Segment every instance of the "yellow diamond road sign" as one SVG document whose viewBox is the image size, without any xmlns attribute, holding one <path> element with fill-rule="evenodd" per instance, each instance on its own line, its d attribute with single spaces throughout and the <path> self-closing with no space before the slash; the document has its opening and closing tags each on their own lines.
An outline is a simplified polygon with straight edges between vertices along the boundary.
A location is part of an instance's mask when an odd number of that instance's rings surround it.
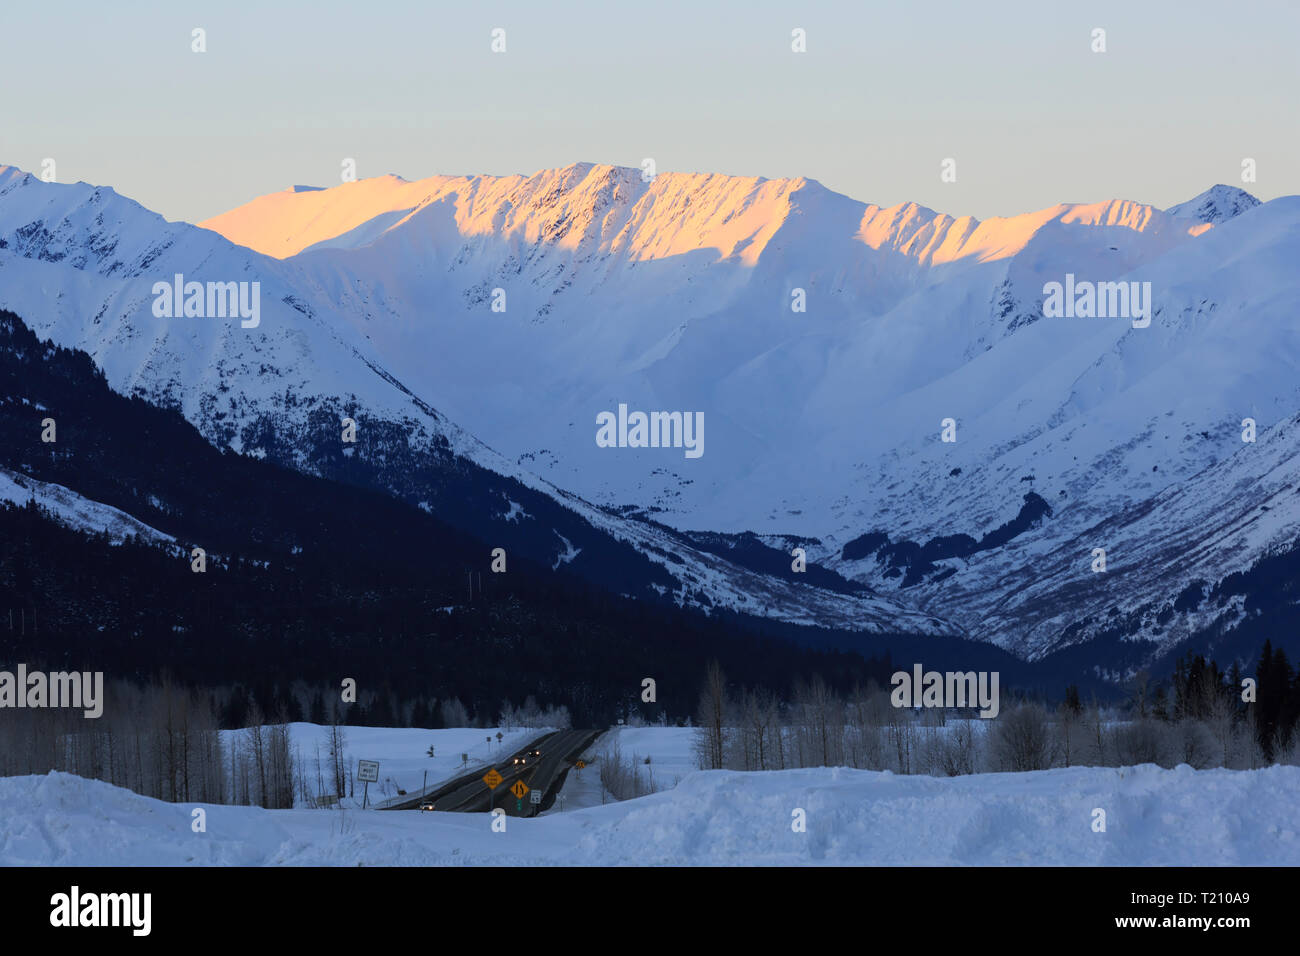
<svg viewBox="0 0 1300 956">
<path fill-rule="evenodd" d="M 518 800 L 522 800 L 524 796 L 528 793 L 530 788 L 521 780 L 518 780 L 509 790 L 515 795 Z"/>
<path fill-rule="evenodd" d="M 488 787 L 493 790 L 503 782 L 503 778 L 494 767 L 482 778 Z"/>
</svg>

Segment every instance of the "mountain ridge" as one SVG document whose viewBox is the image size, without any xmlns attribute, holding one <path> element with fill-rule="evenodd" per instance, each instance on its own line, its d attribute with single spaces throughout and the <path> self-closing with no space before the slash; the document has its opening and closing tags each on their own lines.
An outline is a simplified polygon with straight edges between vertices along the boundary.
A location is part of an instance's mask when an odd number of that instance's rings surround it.
<svg viewBox="0 0 1300 956">
<path fill-rule="evenodd" d="M 292 191 L 267 194 L 197 224 L 221 233 L 237 243 L 281 259 L 327 245 L 378 217 L 412 213 L 420 207 L 463 191 L 472 194 L 475 204 L 507 201 L 511 207 L 530 201 L 545 203 L 554 187 L 570 193 L 602 194 L 623 190 L 622 198 L 634 206 L 651 196 L 657 203 L 662 195 L 672 211 L 679 210 L 682 191 L 698 193 L 702 202 L 718 201 L 718 192 L 731 194 L 733 207 L 744 207 L 762 198 L 783 197 L 805 190 L 856 205 L 863 210 L 861 225 L 864 241 L 877 247 L 890 239 L 889 229 L 881 230 L 883 222 L 937 224 L 950 248 L 936 262 L 951 261 L 965 254 L 960 248 L 971 233 L 984 231 L 977 254 L 1014 244 L 1024 224 L 1057 217 L 1138 226 L 1158 212 L 1180 219 L 1176 211 L 1215 197 L 1222 204 L 1228 187 L 1217 186 L 1184 203 L 1162 210 L 1149 204 L 1120 199 L 1061 204 L 1041 210 L 980 220 L 971 216 L 954 217 L 911 201 L 884 207 L 836 193 L 815 180 L 804 177 L 777 178 L 734 176 L 728 174 L 663 172 L 646 181 L 638 169 L 582 161 L 525 175 L 437 175 L 409 181 L 389 174 L 311 190 L 322 194 L 304 202 Z M 1259 201 L 1239 189 L 1238 205 L 1247 208 Z M 670 246 L 649 250 L 657 257 L 672 254 Z M 322 212 L 331 206 L 336 206 L 322 222 Z M 476 221 L 469 231 L 481 227 Z M 1014 223 L 1008 234 L 1003 228 Z"/>
<path fill-rule="evenodd" d="M 637 170 L 581 164 L 537 176 L 405 182 L 394 176 L 276 197 L 305 210 L 297 255 L 271 259 L 203 229 L 142 218 L 135 236 L 114 196 L 85 186 L 44 203 L 46 184 L 0 179 L 0 297 L 92 353 L 114 380 L 159 402 L 177 402 L 215 444 L 373 483 L 430 508 L 450 508 L 415 487 L 444 472 L 412 464 L 415 482 L 391 466 L 360 476 L 325 436 L 350 409 L 384 434 L 382 453 L 405 463 L 415 425 L 429 460 L 454 469 L 458 454 L 520 482 L 628 544 L 676 580 L 651 577 L 666 598 L 802 622 L 966 635 L 1038 660 L 1111 635 L 1110 607 L 1126 620 L 1124 635 L 1160 653 L 1207 625 L 1202 619 L 1155 620 L 1195 579 L 1242 572 L 1283 546 L 1294 529 L 1289 510 L 1273 511 L 1263 537 L 1253 509 L 1276 497 L 1275 485 L 1243 483 L 1263 457 L 1286 459 L 1295 433 L 1275 428 L 1300 410 L 1300 342 L 1285 321 L 1300 290 L 1292 267 L 1300 241 L 1300 198 L 1286 197 L 1226 213 L 1234 194 L 1213 188 L 1189 203 L 1217 199 L 1213 223 L 1128 201 L 1059 205 L 1011 220 L 954 219 L 917 205 L 865 206 L 811 181 L 665 174 L 646 184 Z M 180 267 L 260 277 L 272 300 L 258 334 L 149 323 L 138 281 Z M 707 418 L 708 453 L 693 461 L 669 450 L 603 449 L 593 440 L 596 414 L 619 407 L 695 410 Z M 1147 328 L 1120 317 L 1065 320 L 1044 315 L 1044 284 L 1065 279 L 1151 287 Z M 775 551 L 802 539 L 810 559 L 863 589 L 856 595 L 774 581 Z M 1170 563 L 1190 530 L 1205 526 L 1229 541 L 1210 565 Z M 601 547 L 564 526 L 534 559 L 589 561 Z M 1088 554 L 1108 546 L 1118 567 L 1160 566 L 1149 582 L 1129 572 L 1092 588 Z M 519 515 L 551 506 L 503 488 L 494 521 L 517 531 Z M 323 214 L 339 195 L 380 195 L 383 214 L 364 203 Z M 1260 446 L 1241 449 L 1240 421 L 1257 420 Z M 888 546 L 845 549 L 877 534 Z M 1234 488 L 1248 488 L 1248 500 L 1226 507 Z M 957 441 L 939 437 L 951 418 Z"/>
</svg>

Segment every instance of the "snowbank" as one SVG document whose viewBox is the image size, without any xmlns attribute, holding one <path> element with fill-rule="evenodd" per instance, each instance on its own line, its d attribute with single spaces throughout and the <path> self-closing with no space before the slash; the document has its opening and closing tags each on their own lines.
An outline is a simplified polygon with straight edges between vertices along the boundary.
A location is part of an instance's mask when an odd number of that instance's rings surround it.
<svg viewBox="0 0 1300 956">
<path fill-rule="evenodd" d="M 0 864 L 11 865 L 467 865 L 683 864 L 690 865 L 963 865 L 1300 865 L 1300 767 L 1276 767 L 1250 772 L 1145 766 L 1124 769 L 1082 768 L 944 779 L 830 768 L 762 773 L 696 772 L 673 789 L 633 801 L 508 822 L 508 832 L 492 834 L 486 814 L 317 810 L 266 811 L 258 808 L 206 806 L 206 833 L 191 832 L 193 806 L 162 803 L 105 784 L 62 774 L 0 779 Z M 806 812 L 807 830 L 798 834 L 790 827 L 796 807 Z M 1092 831 L 1095 808 L 1106 810 L 1106 832 Z"/>
</svg>

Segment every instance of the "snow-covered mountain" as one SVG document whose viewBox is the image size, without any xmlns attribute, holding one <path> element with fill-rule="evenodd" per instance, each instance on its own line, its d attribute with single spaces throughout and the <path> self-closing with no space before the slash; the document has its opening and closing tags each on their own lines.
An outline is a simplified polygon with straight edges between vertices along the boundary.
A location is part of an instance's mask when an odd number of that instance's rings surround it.
<svg viewBox="0 0 1300 956">
<path fill-rule="evenodd" d="M 1052 322 L 1018 340 L 1016 333 L 1042 318 L 1042 285 L 1070 274 L 1096 280 L 1128 275 L 1178 248 L 1189 247 L 1203 224 L 1130 202 L 1064 205 L 1011 219 L 954 219 L 909 203 L 889 210 L 856 202 L 808 182 L 664 174 L 645 184 L 638 171 L 582 164 L 529 177 L 436 178 L 409 184 L 391 176 L 309 193 L 275 193 L 205 224 L 249 248 L 293 256 L 289 262 L 312 297 L 337 303 L 388 366 L 446 411 L 447 415 L 557 484 L 609 505 L 662 509 L 662 518 L 685 528 L 853 534 L 862 512 L 859 474 L 877 464 L 901 478 L 895 456 L 923 451 L 949 415 L 968 422 L 993 402 L 991 394 L 969 396 L 971 384 L 1001 393 L 1010 361 L 1042 375 L 1040 354 L 1067 354 L 1069 376 L 1059 365 L 1034 387 L 1044 406 L 1027 407 L 1021 419 L 1040 423 L 1049 417 L 1083 367 L 1118 339 L 1128 324 L 1116 321 Z M 706 424 L 705 454 L 687 461 L 679 450 L 612 450 L 596 445 L 596 415 L 625 403 L 629 409 L 703 411 Z M 966 382 L 955 399 L 954 381 L 983 354 L 979 383 Z M 989 502 L 988 520 L 1019 507 L 1019 494 Z M 888 508 L 891 524 L 911 524 L 907 509 Z M 494 289 L 504 295 L 505 311 L 493 311 Z M 806 311 L 791 310 L 802 289 Z"/>
<path fill-rule="evenodd" d="M 1186 202 L 1171 207 L 1166 211 L 1171 215 L 1182 218 L 1191 218 L 1200 223 L 1219 224 L 1259 205 L 1259 200 L 1239 188 L 1218 184 L 1198 196 Z"/>
<path fill-rule="evenodd" d="M 630 546 L 670 576 L 650 586 L 689 602 L 724 605 L 793 621 L 968 635 L 1037 659 L 1099 637 L 1145 640 L 1153 652 L 1244 610 L 1179 599 L 1198 581 L 1203 589 L 1300 539 L 1300 508 L 1290 503 L 1300 385 L 1295 306 L 1300 299 L 1300 197 L 1259 201 L 1225 185 L 1165 211 L 1127 200 L 1061 205 L 1004 219 L 954 218 L 911 203 L 884 209 L 837 194 L 812 181 L 665 173 L 645 182 L 639 170 L 580 164 L 527 176 L 363 180 L 327 189 L 289 188 L 194 227 L 168 223 L 104 189 L 47 186 L 14 171 L 0 174 L 0 300 L 46 334 L 91 352 L 117 387 L 177 406 L 215 442 L 329 471 L 340 417 L 354 409 L 411 437 L 407 445 L 444 467 L 412 480 L 378 464 L 374 480 L 409 499 L 450 510 L 434 491 L 452 462 L 465 461 L 517 484 L 497 494 L 495 521 L 505 535 L 556 502 L 577 521 Z M 220 320 L 154 320 L 148 282 L 174 274 L 262 281 L 264 312 L 259 330 Z M 596 416 L 620 410 L 703 413 L 703 455 L 679 448 L 601 447 Z M 795 584 L 763 568 L 795 547 L 872 589 L 856 595 Z M 1129 308 L 1114 317 L 1057 317 L 1044 307 L 1051 285 L 1099 288 L 1095 302 Z M 590 560 L 593 551 L 548 511 L 547 561 Z M 680 532 L 616 515 L 651 515 Z M 1243 443 L 1243 419 L 1253 419 L 1259 440 Z M 1107 571 L 1093 571 L 1094 548 L 1106 549 Z"/>
<path fill-rule="evenodd" d="M 167 221 L 105 187 L 46 184 L 16 168 L 0 168 L 0 306 L 18 314 L 40 335 L 90 354 L 115 389 L 179 411 L 211 442 L 307 471 L 387 490 L 512 553 L 575 571 L 621 593 L 666 597 L 688 605 L 724 608 L 785 621 L 852 629 L 959 635 L 960 628 L 858 586 L 821 587 L 743 567 L 693 545 L 665 528 L 612 515 L 550 484 L 504 458 L 449 420 L 386 368 L 374 348 L 347 320 L 338 304 L 306 295 L 293 268 L 196 227 Z M 171 285 L 178 274 L 187 282 L 258 282 L 260 321 L 250 328 L 239 317 L 173 318 L 156 315 L 155 282 Z M 342 443 L 344 417 L 357 422 L 356 446 Z M 166 449 L 159 449 L 159 466 L 165 467 Z"/>
<path fill-rule="evenodd" d="M 1293 314 L 1300 297 L 1300 199 L 1264 203 L 1223 185 L 1166 211 L 1130 201 L 1062 205 L 1005 219 L 953 218 L 911 203 L 885 209 L 840 196 L 814 182 L 664 173 L 646 183 L 637 170 L 578 164 L 528 177 L 436 177 L 414 183 L 391 176 L 312 192 L 269 195 L 204 224 L 245 245 L 285 258 L 306 298 L 335 302 L 391 369 L 494 447 L 594 501 L 644 510 L 685 529 L 815 536 L 814 556 L 875 587 L 894 587 L 932 613 L 1030 658 L 1123 626 L 1162 647 L 1206 622 L 1190 614 L 1169 622 L 1164 606 L 1196 580 L 1213 582 L 1300 537 L 1300 508 L 1273 506 L 1266 523 L 1250 517 L 1277 489 L 1296 438 L 1286 424 L 1300 408 L 1300 345 Z M 705 454 L 690 461 L 677 448 L 599 448 L 595 417 L 624 403 L 629 409 L 701 411 L 707 424 Z M 1048 284 L 1122 282 L 1148 298 L 1149 318 L 1045 317 Z M 1093 572 L 1093 548 L 1107 549 L 1109 571 Z M 1242 442 L 1245 418 L 1255 420 L 1260 441 Z M 942 421 L 956 421 L 956 442 L 941 441 Z"/>
</svg>

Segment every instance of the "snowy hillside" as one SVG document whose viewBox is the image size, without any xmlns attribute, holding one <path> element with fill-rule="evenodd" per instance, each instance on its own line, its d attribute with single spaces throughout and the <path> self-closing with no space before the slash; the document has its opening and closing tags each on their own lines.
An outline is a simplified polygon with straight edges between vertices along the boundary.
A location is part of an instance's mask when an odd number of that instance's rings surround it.
<svg viewBox="0 0 1300 956">
<path fill-rule="evenodd" d="M 1300 865 L 1300 767 L 1279 766 L 1255 771 L 1194 771 L 1184 765 L 1172 770 L 1146 765 L 1122 770 L 1082 768 L 940 779 L 831 768 L 748 774 L 724 771 L 694 773 L 674 789 L 632 801 L 508 822 L 506 833 L 492 833 L 488 814 L 266 809 L 206 805 L 206 832 L 194 833 L 191 805 L 168 804 L 64 773 L 0 779 L 0 865 L 50 866 L 191 865 L 890 865 L 1222 866 Z M 1106 832 L 1093 832 L 1094 809 L 1106 810 Z M 792 830 L 795 809 L 806 811 L 806 833 Z"/>
<path fill-rule="evenodd" d="M 178 547 L 172 537 L 146 525 L 130 515 L 114 507 L 90 500 L 60 485 L 41 481 L 0 466 L 0 501 L 23 506 L 33 503 L 50 513 L 63 525 L 90 534 L 107 534 L 116 542 L 136 536 L 151 544 Z"/>
</svg>

